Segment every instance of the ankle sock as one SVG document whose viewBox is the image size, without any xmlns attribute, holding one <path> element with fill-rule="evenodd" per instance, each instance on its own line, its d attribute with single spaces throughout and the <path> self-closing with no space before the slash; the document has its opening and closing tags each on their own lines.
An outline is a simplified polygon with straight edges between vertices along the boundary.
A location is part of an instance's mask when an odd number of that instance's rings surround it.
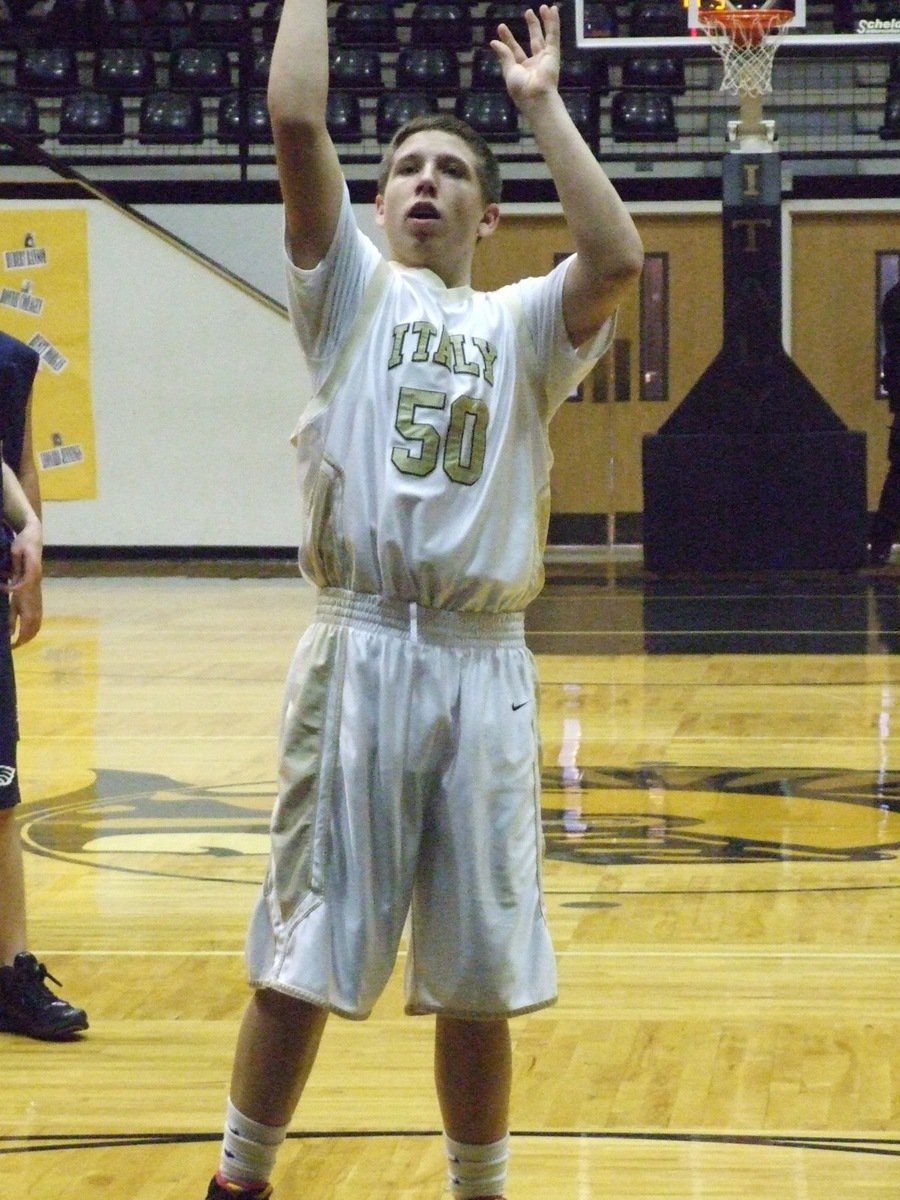
<svg viewBox="0 0 900 1200">
<path fill-rule="evenodd" d="M 288 1126 L 276 1127 L 261 1124 L 245 1116 L 228 1101 L 218 1176 L 220 1182 L 238 1183 L 243 1188 L 262 1189 L 268 1181 L 274 1166 L 278 1151 L 286 1136 Z"/>
<path fill-rule="evenodd" d="M 445 1149 L 447 1154 L 450 1187 L 454 1200 L 475 1200 L 482 1197 L 500 1196 L 505 1187 L 509 1154 L 509 1135 L 496 1142 L 483 1145 L 475 1145 L 454 1142 L 448 1135 L 444 1134 Z"/>
</svg>

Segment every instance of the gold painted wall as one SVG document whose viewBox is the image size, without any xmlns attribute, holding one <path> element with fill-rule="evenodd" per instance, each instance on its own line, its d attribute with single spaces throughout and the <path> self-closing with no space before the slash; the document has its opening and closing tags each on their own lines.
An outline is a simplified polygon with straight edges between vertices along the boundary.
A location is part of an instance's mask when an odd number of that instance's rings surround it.
<svg viewBox="0 0 900 1200">
<path fill-rule="evenodd" d="M 886 400 L 876 399 L 876 352 L 874 342 L 876 311 L 876 251 L 900 251 L 900 213 L 831 212 L 794 214 L 791 233 L 793 264 L 793 312 L 792 357 L 850 429 L 865 431 L 867 438 L 869 510 L 875 509 L 886 470 L 887 431 L 890 420 Z"/>
<path fill-rule="evenodd" d="M 699 215 L 641 216 L 636 219 L 647 251 L 669 255 L 669 402 L 639 402 L 638 294 L 636 290 L 620 311 L 616 338 L 626 342 L 630 363 L 629 400 L 593 403 L 594 380 L 587 381 L 583 402 L 566 404 L 551 425 L 555 463 L 552 475 L 554 513 L 642 512 L 641 435 L 655 432 L 710 361 L 721 344 L 722 309 L 720 220 L 716 213 Z M 572 250 L 562 218 L 505 215 L 490 243 L 476 256 L 474 286 L 493 288 L 513 281 L 525 274 L 541 274 L 552 268 L 556 254 Z M 612 352 L 597 370 L 610 373 L 607 386 L 612 394 Z"/>
<path fill-rule="evenodd" d="M 638 298 L 636 292 L 620 312 L 617 338 L 626 341 L 630 360 L 629 401 L 593 403 L 593 381 L 588 380 L 583 403 L 568 403 L 553 421 L 553 510 L 557 513 L 642 512 L 641 437 L 658 429 L 720 349 L 722 332 L 722 257 L 720 216 L 712 213 L 641 215 L 635 217 L 647 251 L 668 254 L 669 328 L 669 399 L 666 403 L 638 401 Z M 792 232 L 792 357 L 848 427 L 867 434 L 869 507 L 874 509 L 885 472 L 888 416 L 886 402 L 875 398 L 875 252 L 900 249 L 900 219 L 896 213 L 793 213 Z M 571 250 L 562 218 L 506 215 L 492 240 L 476 258 L 474 284 L 479 287 L 497 287 L 524 275 L 549 271 L 557 253 Z M 612 371 L 611 354 L 598 370 Z"/>
</svg>

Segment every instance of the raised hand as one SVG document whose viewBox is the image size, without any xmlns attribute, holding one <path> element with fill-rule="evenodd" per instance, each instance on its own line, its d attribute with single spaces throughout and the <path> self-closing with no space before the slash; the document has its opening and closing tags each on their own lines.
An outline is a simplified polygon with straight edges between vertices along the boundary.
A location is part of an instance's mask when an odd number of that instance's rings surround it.
<svg viewBox="0 0 900 1200">
<path fill-rule="evenodd" d="M 499 24 L 497 32 L 498 36 L 490 43 L 500 62 L 508 93 L 519 108 L 524 110 L 531 103 L 557 89 L 560 66 L 560 19 L 557 7 L 541 4 L 538 16 L 531 8 L 525 12 L 530 44 L 528 53 L 519 43 L 505 24 Z"/>
</svg>

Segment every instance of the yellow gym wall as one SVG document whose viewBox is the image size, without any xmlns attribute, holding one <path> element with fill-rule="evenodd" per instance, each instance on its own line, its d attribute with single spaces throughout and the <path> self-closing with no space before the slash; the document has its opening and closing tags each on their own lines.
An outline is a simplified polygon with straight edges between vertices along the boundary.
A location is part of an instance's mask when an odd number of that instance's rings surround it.
<svg viewBox="0 0 900 1200">
<path fill-rule="evenodd" d="M 638 214 L 636 220 L 648 253 L 665 254 L 668 260 L 668 401 L 639 401 L 639 309 L 637 292 L 622 306 L 617 331 L 630 364 L 627 401 L 611 399 L 616 390 L 613 354 L 600 365 L 609 402 L 595 403 L 596 379 L 586 381 L 582 402 L 566 404 L 551 426 L 554 454 L 553 513 L 638 513 L 642 511 L 641 437 L 659 428 L 719 350 L 722 336 L 722 243 L 720 213 L 712 210 L 698 213 Z M 900 222 L 893 211 L 849 212 L 837 205 L 833 211 L 791 211 L 790 262 L 792 300 L 790 316 L 792 357 L 849 428 L 867 433 L 869 507 L 874 509 L 885 471 L 887 405 L 875 395 L 875 251 L 900 250 Z M 474 286 L 494 288 L 527 274 L 543 273 L 551 267 L 557 254 L 571 250 L 561 217 L 506 214 L 493 238 L 489 252 L 476 256 Z"/>
<path fill-rule="evenodd" d="M 875 509 L 886 470 L 887 430 L 890 420 L 886 400 L 877 398 L 875 331 L 876 313 L 875 259 L 878 251 L 900 252 L 900 213 L 852 211 L 840 208 L 827 212 L 794 212 L 791 230 L 793 304 L 792 357 L 848 427 L 867 433 L 869 510 Z"/>
</svg>

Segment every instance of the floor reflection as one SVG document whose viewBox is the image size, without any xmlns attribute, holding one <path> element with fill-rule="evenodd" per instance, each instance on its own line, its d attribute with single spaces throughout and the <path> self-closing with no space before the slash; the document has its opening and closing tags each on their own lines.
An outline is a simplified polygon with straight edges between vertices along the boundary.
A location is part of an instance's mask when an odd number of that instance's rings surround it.
<svg viewBox="0 0 900 1200">
<path fill-rule="evenodd" d="M 892 573 L 751 573 L 736 575 L 659 577 L 644 571 L 640 564 L 600 563 L 550 575 L 542 595 L 532 604 L 527 615 L 528 642 L 536 653 L 577 654 L 900 654 L 900 575 Z"/>
</svg>

